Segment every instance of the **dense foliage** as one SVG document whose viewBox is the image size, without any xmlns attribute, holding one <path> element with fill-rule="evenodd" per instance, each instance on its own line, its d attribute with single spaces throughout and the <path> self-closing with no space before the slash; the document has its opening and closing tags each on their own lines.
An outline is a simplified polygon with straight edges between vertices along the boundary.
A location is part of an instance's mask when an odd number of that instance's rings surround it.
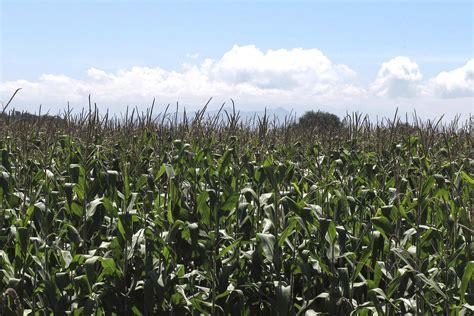
<svg viewBox="0 0 474 316">
<path fill-rule="evenodd" d="M 413 314 L 468 314 L 474 310 L 472 249 L 474 172 L 471 121 L 461 127 L 417 121 L 412 127 L 390 119 L 375 125 L 357 115 L 346 117 L 337 133 L 301 134 L 294 124 L 275 124 L 266 117 L 243 121 L 233 112 L 206 118 L 203 111 L 191 119 L 164 114 L 155 119 L 151 111 L 141 115 L 127 115 L 120 120 L 90 112 L 73 118 L 69 113 L 63 118 L 21 118 L 3 115 L 0 119 L 0 291 L 3 295 L 1 309 L 6 316 L 23 310 L 41 314 L 154 314 L 166 312 L 246 315 L 271 314 L 284 315 L 324 313 L 328 315 Z"/>
<path fill-rule="evenodd" d="M 316 112 L 312 111 L 308 111 L 301 116 L 298 120 L 298 126 L 305 129 L 310 129 L 325 130 L 323 129 L 335 130 L 341 127 L 342 123 L 337 115 L 326 112 L 318 111 Z"/>
</svg>

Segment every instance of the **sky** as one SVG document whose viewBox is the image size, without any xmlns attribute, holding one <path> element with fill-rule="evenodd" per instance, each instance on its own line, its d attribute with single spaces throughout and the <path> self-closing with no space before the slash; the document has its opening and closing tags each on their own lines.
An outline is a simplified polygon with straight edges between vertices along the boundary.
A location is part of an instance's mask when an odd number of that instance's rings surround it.
<svg viewBox="0 0 474 316">
<path fill-rule="evenodd" d="M 391 116 L 397 107 L 401 113 L 415 111 L 426 118 L 472 114 L 474 107 L 474 1 L 363 1 L 109 1 L 50 1 L 0 0 L 0 102 L 5 104 L 16 89 L 22 88 L 10 106 L 34 112 L 41 108 L 57 114 L 69 104 L 77 110 L 87 106 L 88 94 L 102 108 L 120 114 L 128 105 L 145 109 L 156 98 L 155 106 L 159 108 L 178 103 L 190 110 L 198 109 L 212 96 L 211 109 L 234 100 L 238 109 L 245 111 L 279 107 L 299 113 L 309 110 L 322 110 L 342 115 L 347 112 L 359 111 L 374 116 Z"/>
</svg>

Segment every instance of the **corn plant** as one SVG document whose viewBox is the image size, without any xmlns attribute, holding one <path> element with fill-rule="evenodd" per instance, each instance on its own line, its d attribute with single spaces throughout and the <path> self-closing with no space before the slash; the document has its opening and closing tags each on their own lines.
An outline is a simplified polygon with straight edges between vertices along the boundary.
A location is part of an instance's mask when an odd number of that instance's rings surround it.
<svg viewBox="0 0 474 316">
<path fill-rule="evenodd" d="M 163 313 L 233 315 L 386 315 L 405 314 L 428 315 L 466 315 L 474 313 L 472 238 L 473 231 L 474 169 L 471 117 L 467 122 L 422 121 L 416 117 L 409 124 L 396 117 L 375 123 L 359 114 L 348 115 L 336 130 L 303 130 L 290 118 L 281 123 L 267 116 L 242 119 L 235 108 L 207 117 L 205 108 L 191 117 L 184 112 L 153 114 L 153 107 L 142 114 L 136 108 L 121 117 L 102 115 L 93 106 L 77 115 L 68 109 L 62 116 L 37 116 L 11 111 L 0 116 L 0 286 L 2 314 L 151 315 Z"/>
</svg>

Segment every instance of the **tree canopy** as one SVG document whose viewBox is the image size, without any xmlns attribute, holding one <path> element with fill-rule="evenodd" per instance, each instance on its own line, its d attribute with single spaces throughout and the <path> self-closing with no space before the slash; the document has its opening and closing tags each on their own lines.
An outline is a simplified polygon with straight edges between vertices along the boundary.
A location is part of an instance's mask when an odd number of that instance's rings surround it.
<svg viewBox="0 0 474 316">
<path fill-rule="evenodd" d="M 320 111 L 308 111 L 299 118 L 298 125 L 303 128 L 320 129 L 336 129 L 341 127 L 342 125 L 341 121 L 337 115 L 326 112 Z"/>
</svg>

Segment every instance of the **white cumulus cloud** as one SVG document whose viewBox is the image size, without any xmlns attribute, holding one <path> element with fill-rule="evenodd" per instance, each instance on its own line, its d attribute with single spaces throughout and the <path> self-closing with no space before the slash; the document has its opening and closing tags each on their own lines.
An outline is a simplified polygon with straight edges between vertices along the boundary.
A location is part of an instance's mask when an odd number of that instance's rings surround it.
<svg viewBox="0 0 474 316">
<path fill-rule="evenodd" d="M 349 98 L 365 91 L 355 83 L 357 74 L 346 65 L 334 63 L 319 50 L 303 48 L 270 50 L 265 53 L 254 45 L 244 46 L 236 45 L 219 59 L 206 59 L 200 64 L 184 64 L 180 71 L 170 71 L 157 67 L 136 67 L 110 72 L 95 68 L 87 69 L 87 79 L 81 80 L 62 75 L 45 74 L 33 82 L 21 80 L 0 83 L 0 92 L 5 94 L 22 86 L 21 98 L 28 102 L 64 104 L 68 101 L 79 103 L 80 99 L 85 100 L 90 93 L 98 103 L 107 105 L 122 104 L 132 105 L 144 103 L 148 104 L 155 96 L 164 100 L 201 104 L 210 97 L 236 98 L 245 102 L 261 102 L 287 104 L 331 99 Z"/>
<path fill-rule="evenodd" d="M 440 73 L 434 78 L 430 80 L 428 89 L 434 94 L 443 98 L 474 97 L 474 59 L 471 59 L 462 67 L 449 71 L 444 71 Z"/>
<path fill-rule="evenodd" d="M 248 84 L 260 89 L 293 90 L 297 89 L 315 93 L 326 93 L 330 92 L 331 87 L 338 86 L 354 78 L 355 74 L 348 66 L 334 64 L 320 51 L 316 49 L 305 49 L 299 48 L 288 50 L 284 49 L 270 50 L 265 53 L 251 45 L 241 47 L 235 46 L 219 60 L 211 65 L 209 70 L 210 78 L 219 81 L 223 81 L 231 85 Z"/>
<path fill-rule="evenodd" d="M 347 65 L 335 63 L 318 49 L 280 49 L 264 51 L 253 45 L 243 46 L 236 45 L 218 59 L 203 59 L 185 63 L 179 70 L 169 70 L 159 67 L 137 67 L 108 71 L 93 67 L 87 70 L 85 78 L 76 78 L 60 74 L 45 74 L 34 80 L 17 80 L 0 82 L 0 101 L 5 103 L 17 88 L 23 89 L 15 98 L 13 107 L 35 111 L 40 104 L 54 112 L 64 109 L 67 101 L 77 110 L 87 105 L 88 94 L 103 109 L 107 108 L 116 113 L 124 110 L 126 106 L 147 107 L 156 96 L 157 104 L 179 103 L 191 110 L 200 108 L 210 97 L 214 97 L 216 107 L 232 97 L 241 110 L 261 110 L 265 107 L 283 107 L 300 111 L 317 108 L 344 115 L 346 111 L 361 111 L 378 115 L 390 115 L 395 107 L 408 112 L 421 109 L 426 113 L 440 115 L 446 111 L 443 102 L 444 98 L 457 98 L 449 101 L 452 112 L 471 113 L 474 94 L 474 58 L 461 68 L 443 72 L 433 78 L 425 80 L 417 63 L 407 57 L 399 56 L 382 63 L 374 81 L 366 86 L 361 85 L 356 73 Z"/>
<path fill-rule="evenodd" d="M 371 89 L 376 95 L 393 98 L 404 97 L 412 97 L 418 95 L 421 91 L 420 83 L 422 79 L 422 74 L 417 63 L 404 56 L 398 56 L 386 62 L 382 63 L 375 80 L 371 86 Z"/>
</svg>

